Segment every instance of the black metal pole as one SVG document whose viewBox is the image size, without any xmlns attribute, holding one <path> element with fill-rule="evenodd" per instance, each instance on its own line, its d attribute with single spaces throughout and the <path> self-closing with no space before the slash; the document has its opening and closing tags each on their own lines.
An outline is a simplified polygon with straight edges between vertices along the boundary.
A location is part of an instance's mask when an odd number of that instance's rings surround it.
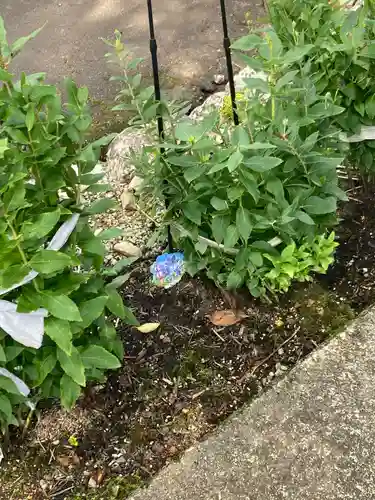
<svg viewBox="0 0 375 500">
<path fill-rule="evenodd" d="M 157 52 L 157 43 L 155 37 L 154 24 L 153 17 L 152 0 L 147 0 L 148 12 L 149 25 L 150 41 L 150 48 L 152 63 L 154 85 L 155 101 L 160 102 L 161 98 L 159 75 Z M 157 118 L 158 130 L 159 137 L 163 142 L 164 138 L 164 131 L 163 118 L 159 109 Z M 170 225 L 168 225 L 167 228 L 168 248 L 169 252 L 173 252 L 173 244 Z M 161 148 L 161 154 L 164 155 L 164 148 Z M 168 201 L 166 198 L 165 203 L 168 209 Z"/>
<path fill-rule="evenodd" d="M 223 28 L 223 33 L 224 37 L 223 42 L 225 53 L 226 58 L 228 79 L 230 90 L 231 100 L 232 104 L 233 118 L 235 125 L 239 125 L 238 111 L 237 113 L 236 97 L 234 80 L 233 67 L 232 62 L 230 45 L 231 45 L 228 33 L 227 19 L 225 3 L 225 0 L 220 0 L 222 22 Z"/>
</svg>

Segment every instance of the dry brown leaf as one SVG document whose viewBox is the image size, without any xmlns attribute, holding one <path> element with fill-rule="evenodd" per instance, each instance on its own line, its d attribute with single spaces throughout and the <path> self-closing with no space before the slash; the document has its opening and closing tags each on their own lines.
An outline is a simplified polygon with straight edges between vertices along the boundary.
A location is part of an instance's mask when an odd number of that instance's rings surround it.
<svg viewBox="0 0 375 500">
<path fill-rule="evenodd" d="M 92 476 L 91 476 L 92 478 L 95 482 L 97 486 L 101 485 L 102 484 L 105 477 L 105 473 L 104 470 L 99 469 L 98 468 Z"/>
<path fill-rule="evenodd" d="M 59 463 L 61 465 L 64 467 L 68 467 L 72 465 L 74 465 L 76 466 L 80 464 L 80 460 L 78 456 L 75 453 L 70 455 L 65 455 L 57 456 L 56 459 Z"/>
<path fill-rule="evenodd" d="M 241 311 L 237 311 L 230 309 L 226 310 L 220 310 L 216 311 L 209 316 L 210 321 L 216 326 L 230 326 L 238 323 L 247 316 L 246 314 Z"/>
</svg>

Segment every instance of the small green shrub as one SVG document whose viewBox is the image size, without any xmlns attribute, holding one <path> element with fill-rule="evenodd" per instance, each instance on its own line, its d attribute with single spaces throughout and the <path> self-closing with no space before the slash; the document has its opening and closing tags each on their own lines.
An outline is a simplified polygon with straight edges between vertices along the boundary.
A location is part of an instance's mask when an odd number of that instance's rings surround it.
<svg viewBox="0 0 375 500">
<path fill-rule="evenodd" d="M 114 202 L 105 198 L 88 205 L 83 204 L 82 189 L 95 193 L 108 190 L 108 186 L 98 183 L 103 174 L 92 173 L 99 157 L 101 145 L 108 142 L 108 137 L 90 144 L 85 141 L 91 124 L 87 87 L 78 88 L 69 78 L 65 83 L 67 103 L 63 105 L 57 87 L 45 83 L 43 74 L 22 76 L 18 82 L 6 68 L 25 38 L 8 47 L 3 22 L 0 18 L 0 183 L 0 427 L 4 432 L 8 425 L 17 423 L 18 407 L 48 397 L 59 398 L 64 408 L 71 408 L 89 380 L 103 380 L 105 370 L 118 368 L 123 357 L 123 346 L 108 315 L 113 314 L 133 324 L 138 324 L 131 311 L 124 305 L 116 287 L 120 282 L 119 278 L 109 283 L 102 266 L 105 253 L 103 241 L 118 234 L 117 228 L 95 235 L 89 225 L 89 217 L 111 207 Z M 26 398 L 27 392 L 20 380 L 33 389 L 31 401 Z"/>
<path fill-rule="evenodd" d="M 328 92 L 333 96 L 335 104 L 344 107 L 345 111 L 335 118 L 336 124 L 349 136 L 360 131 L 362 126 L 375 125 L 375 25 L 373 0 L 367 0 L 355 10 L 349 10 L 351 2 L 346 3 L 306 0 L 271 0 L 269 7 L 271 23 L 284 45 L 291 47 L 308 44 L 312 45 L 308 60 L 310 67 L 310 77 L 321 96 Z M 370 141 L 360 141 L 351 145 L 348 161 L 350 165 L 358 168 L 361 172 L 374 174 L 375 169 L 374 154 L 375 140 Z M 294 67 L 299 67 L 297 62 Z"/>
<path fill-rule="evenodd" d="M 216 283 L 233 289 L 246 285 L 254 296 L 287 289 L 292 279 L 307 279 L 312 270 L 324 271 L 335 247 L 332 236 L 326 237 L 326 230 L 336 223 L 336 207 L 338 199 L 346 200 L 345 193 L 339 189 L 336 168 L 344 158 L 337 154 L 337 130 L 329 124 L 332 117 L 344 112 L 344 108 L 335 105 L 330 94 L 320 96 L 311 81 L 309 68 L 304 58 L 312 49 L 311 45 L 285 48 L 275 32 L 269 29 L 263 37 L 253 34 L 240 39 L 233 46 L 241 52 L 252 51 L 255 55 L 242 54 L 247 62 L 265 73 L 265 78 L 247 78 L 241 102 L 241 124 L 235 127 L 216 110 L 196 123 L 186 117 L 174 119 L 165 103 L 157 104 L 151 95 L 147 105 L 154 112 L 150 120 L 145 117 L 141 93 L 132 86 L 136 77 L 125 68 L 123 82 L 126 109 L 142 110 L 138 114 L 152 145 L 146 148 L 133 160 L 143 180 L 143 196 L 168 202 L 164 224 L 170 224 L 176 245 L 184 251 L 187 270 L 193 274 L 204 269 Z M 162 111 L 166 121 L 164 143 L 156 143 L 155 116 L 157 109 Z M 317 244 L 330 249 L 330 255 L 317 253 Z M 293 262 L 284 262 L 292 249 Z M 290 69 L 296 62 L 301 66 L 298 70 Z M 136 72 L 136 63 L 130 68 Z"/>
</svg>

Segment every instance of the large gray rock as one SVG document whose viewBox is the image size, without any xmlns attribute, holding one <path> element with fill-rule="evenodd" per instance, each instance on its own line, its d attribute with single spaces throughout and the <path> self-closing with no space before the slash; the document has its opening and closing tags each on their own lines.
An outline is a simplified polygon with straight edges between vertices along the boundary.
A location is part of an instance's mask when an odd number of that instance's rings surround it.
<svg viewBox="0 0 375 500">
<path fill-rule="evenodd" d="M 139 152 L 145 145 L 149 144 L 148 138 L 144 131 L 130 128 L 127 128 L 119 134 L 117 136 L 112 142 L 109 147 L 107 155 L 106 171 L 107 177 L 110 182 L 124 182 L 133 176 L 134 168 L 131 161 L 131 154 L 134 152 Z"/>
<path fill-rule="evenodd" d="M 225 92 L 218 92 L 211 95 L 199 106 L 193 110 L 189 116 L 194 120 L 198 120 L 203 118 L 207 115 L 214 109 L 221 108 L 223 104 L 223 101 L 226 94 Z"/>
<path fill-rule="evenodd" d="M 267 77 L 266 73 L 261 71 L 256 71 L 249 67 L 245 67 L 238 73 L 234 77 L 235 88 L 236 92 L 242 92 L 246 87 L 245 79 L 249 78 L 259 78 L 266 81 Z M 230 90 L 229 84 L 228 82 L 225 88 L 225 92 L 229 94 Z"/>
</svg>

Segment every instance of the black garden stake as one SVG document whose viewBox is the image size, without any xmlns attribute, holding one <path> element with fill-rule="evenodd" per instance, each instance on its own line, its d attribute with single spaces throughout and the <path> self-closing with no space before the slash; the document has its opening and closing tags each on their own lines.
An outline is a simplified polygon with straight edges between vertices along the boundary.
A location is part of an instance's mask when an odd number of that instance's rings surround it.
<svg viewBox="0 0 375 500">
<path fill-rule="evenodd" d="M 225 52 L 227 67 L 227 71 L 231 97 L 233 116 L 234 124 L 237 125 L 239 124 L 238 111 L 237 113 L 236 97 L 234 80 L 232 60 L 231 56 L 230 41 L 228 34 L 227 18 L 226 13 L 225 0 L 220 0 L 221 12 L 224 40 L 223 38 L 223 43 Z"/>
<path fill-rule="evenodd" d="M 147 0 L 148 12 L 149 25 L 150 43 L 150 48 L 152 63 L 154 86 L 155 100 L 160 102 L 161 98 L 159 75 L 157 52 L 157 43 L 155 37 L 153 17 L 152 0 Z M 162 142 L 164 139 L 164 131 L 163 118 L 159 109 L 157 120 L 159 137 Z M 171 231 L 169 224 L 167 228 L 168 248 L 169 252 L 173 252 L 173 245 Z M 161 153 L 163 156 L 164 148 L 161 148 Z M 166 198 L 166 208 L 168 208 L 168 201 Z"/>
</svg>

